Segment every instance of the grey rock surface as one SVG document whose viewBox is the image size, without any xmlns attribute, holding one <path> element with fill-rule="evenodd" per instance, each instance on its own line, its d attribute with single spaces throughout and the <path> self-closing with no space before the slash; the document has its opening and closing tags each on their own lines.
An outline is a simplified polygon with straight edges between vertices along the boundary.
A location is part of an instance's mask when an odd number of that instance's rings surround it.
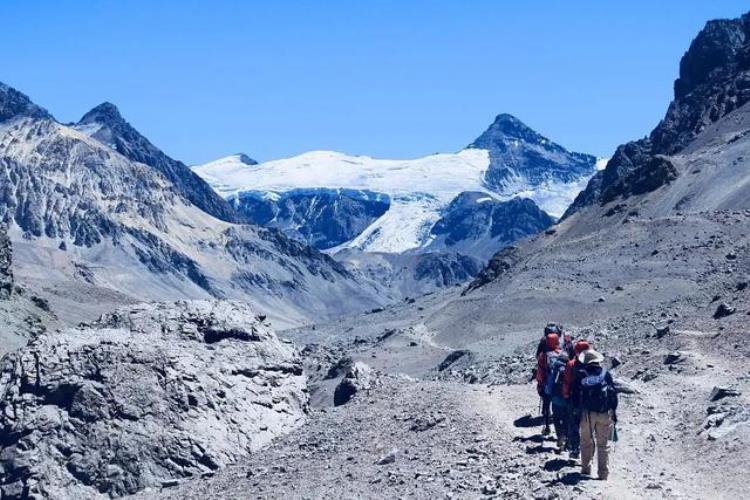
<svg viewBox="0 0 750 500">
<path fill-rule="evenodd" d="M 306 380 L 300 359 L 293 347 L 279 340 L 251 308 L 241 303 L 206 301 L 187 302 L 146 304 L 119 309 L 95 322 L 37 337 L 25 348 L 4 358 L 0 378 L 0 419 L 3 438 L 0 442 L 0 489 L 4 498 L 23 498 L 27 495 L 52 498 L 120 496 L 176 479 L 210 473 L 268 444 L 270 440 L 302 424 L 307 412 Z"/>
<path fill-rule="evenodd" d="M 0 221 L 0 300 L 8 299 L 13 291 L 13 275 L 11 267 L 12 263 L 12 248 L 10 240 L 7 235 L 4 225 Z"/>
</svg>

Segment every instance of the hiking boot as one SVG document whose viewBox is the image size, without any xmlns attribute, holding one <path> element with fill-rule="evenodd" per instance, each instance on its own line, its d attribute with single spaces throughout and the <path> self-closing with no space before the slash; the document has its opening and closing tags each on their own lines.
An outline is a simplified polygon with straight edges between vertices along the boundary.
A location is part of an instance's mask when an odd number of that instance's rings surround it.
<svg viewBox="0 0 750 500">
<path fill-rule="evenodd" d="M 557 440 L 557 452 L 560 453 L 565 450 L 565 445 L 566 441 L 564 437 L 559 437 Z"/>
<path fill-rule="evenodd" d="M 580 454 L 579 450 L 571 450 L 569 453 L 569 458 L 575 460 L 579 459 L 580 455 Z"/>
<path fill-rule="evenodd" d="M 607 481 L 608 477 L 608 475 L 600 475 L 599 474 L 598 479 L 602 481 Z"/>
<path fill-rule="evenodd" d="M 548 436 L 551 432 L 551 430 L 549 426 L 545 426 L 542 431 L 542 435 L 544 436 Z"/>
<path fill-rule="evenodd" d="M 591 469 L 589 468 L 582 468 L 581 470 L 581 474 L 584 475 L 590 476 L 591 474 Z"/>
</svg>

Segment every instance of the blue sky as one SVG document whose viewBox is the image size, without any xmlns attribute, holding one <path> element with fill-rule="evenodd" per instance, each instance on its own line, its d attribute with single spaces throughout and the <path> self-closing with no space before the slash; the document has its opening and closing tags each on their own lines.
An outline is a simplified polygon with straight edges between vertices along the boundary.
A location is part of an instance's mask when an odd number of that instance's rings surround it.
<svg viewBox="0 0 750 500">
<path fill-rule="evenodd" d="M 679 59 L 706 19 L 739 16 L 749 5 L 740 1 L 468 1 L 221 1 L 138 1 L 4 0 L 0 5 L 0 40 L 5 48 L 0 80 L 24 91 L 62 121 L 74 121 L 100 101 L 113 101 L 132 124 L 169 154 L 191 164 L 242 151 L 261 161 L 316 149 L 331 149 L 379 157 L 410 157 L 461 149 L 479 135 L 499 112 L 508 112 L 569 149 L 608 156 L 619 143 L 646 135 L 662 116 L 670 99 Z"/>
</svg>

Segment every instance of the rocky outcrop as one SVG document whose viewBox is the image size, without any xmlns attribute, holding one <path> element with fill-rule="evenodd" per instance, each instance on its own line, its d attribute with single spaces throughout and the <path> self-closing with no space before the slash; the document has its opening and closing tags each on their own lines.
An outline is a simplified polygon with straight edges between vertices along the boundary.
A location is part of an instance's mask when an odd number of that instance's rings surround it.
<svg viewBox="0 0 750 500">
<path fill-rule="evenodd" d="M 491 259 L 487 265 L 467 287 L 461 294 L 466 295 L 472 291 L 499 279 L 503 276 L 511 272 L 522 260 L 519 248 L 515 246 L 508 246 L 500 251 Z"/>
<path fill-rule="evenodd" d="M 596 158 L 586 154 L 571 152 L 531 129 L 517 118 L 509 114 L 500 114 L 485 132 L 472 143 L 469 148 L 489 150 L 490 165 L 485 174 L 485 184 L 489 189 L 503 193 L 509 185 L 521 178 L 527 179 L 528 183 L 535 186 L 550 181 L 571 182 L 592 174 L 595 168 Z"/>
<path fill-rule="evenodd" d="M 97 106 L 83 116 L 75 127 L 105 144 L 132 161 L 143 163 L 155 169 L 167 178 L 185 199 L 199 208 L 219 219 L 230 222 L 240 222 L 244 219 L 201 178 L 183 163 L 169 157 L 142 135 L 123 118 L 115 105 L 106 102 Z"/>
<path fill-rule="evenodd" d="M 679 76 L 674 85 L 674 97 L 663 119 L 651 133 L 649 137 L 620 146 L 604 170 L 596 174 L 585 190 L 581 192 L 564 216 L 569 216 L 584 207 L 598 203 L 604 204 L 618 197 L 627 197 L 637 193 L 638 189 L 630 188 L 640 180 L 649 179 L 642 187 L 654 190 L 673 180 L 675 174 L 664 171 L 664 160 L 654 159 L 660 155 L 673 155 L 681 151 L 700 133 L 708 126 L 750 101 L 750 14 L 745 14 L 739 19 L 710 21 L 694 40 L 681 60 Z"/>
<path fill-rule="evenodd" d="M 369 391 L 376 381 L 376 375 L 368 365 L 357 360 L 350 365 L 341 381 L 337 386 L 334 393 L 334 406 L 340 406 L 346 404 L 359 393 Z"/>
<path fill-rule="evenodd" d="M 12 292 L 13 286 L 13 276 L 11 268 L 12 258 L 12 250 L 11 243 L 3 226 L 2 222 L 0 222 L 0 301 L 9 298 Z"/>
<path fill-rule="evenodd" d="M 215 470 L 259 448 L 303 422 L 307 406 L 306 382 L 300 358 L 291 346 L 280 341 L 262 319 L 243 303 L 199 301 L 140 305 L 118 310 L 93 323 L 38 337 L 25 348 L 3 359 L 0 385 L 0 487 L 3 499 L 33 496 L 55 498 L 119 496 L 184 477 L 198 476 Z"/>
</svg>

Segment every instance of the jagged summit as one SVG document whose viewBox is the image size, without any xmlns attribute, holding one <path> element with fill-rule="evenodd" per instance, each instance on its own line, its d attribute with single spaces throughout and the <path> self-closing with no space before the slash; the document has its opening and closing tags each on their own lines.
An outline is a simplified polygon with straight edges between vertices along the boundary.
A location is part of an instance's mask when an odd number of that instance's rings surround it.
<svg viewBox="0 0 750 500">
<path fill-rule="evenodd" d="M 532 129 L 515 116 L 501 112 L 492 123 L 467 149 L 483 149 L 489 151 L 490 165 L 486 172 L 484 181 L 487 187 L 495 191 L 502 191 L 522 179 L 530 184 L 537 185 L 547 182 L 560 182 L 569 183 L 594 174 L 596 157 L 586 154 L 571 152 Z"/>
<path fill-rule="evenodd" d="M 124 122 L 126 123 L 119 110 L 115 105 L 109 102 L 103 102 L 92 109 L 83 116 L 78 123 L 81 124 L 97 123 L 104 124 L 120 123 Z"/>
<path fill-rule="evenodd" d="M 47 110 L 35 104 L 28 96 L 8 85 L 0 82 L 0 123 L 19 116 L 23 116 L 35 118 L 52 118 Z"/>
<path fill-rule="evenodd" d="M 241 222 L 245 219 L 235 212 L 230 205 L 214 192 L 205 182 L 182 163 L 168 156 L 145 137 L 126 120 L 115 105 L 109 102 L 105 102 L 88 111 L 74 127 L 114 149 L 128 159 L 151 166 L 172 182 L 183 197 L 206 212 L 222 220 L 233 222 Z"/>
<path fill-rule="evenodd" d="M 478 137 L 469 147 L 478 148 L 489 149 L 499 141 L 509 138 L 523 140 L 528 142 L 539 143 L 549 142 L 546 138 L 532 129 L 519 119 L 511 114 L 502 113 L 496 116 L 494 121 L 483 134 Z"/>
</svg>

